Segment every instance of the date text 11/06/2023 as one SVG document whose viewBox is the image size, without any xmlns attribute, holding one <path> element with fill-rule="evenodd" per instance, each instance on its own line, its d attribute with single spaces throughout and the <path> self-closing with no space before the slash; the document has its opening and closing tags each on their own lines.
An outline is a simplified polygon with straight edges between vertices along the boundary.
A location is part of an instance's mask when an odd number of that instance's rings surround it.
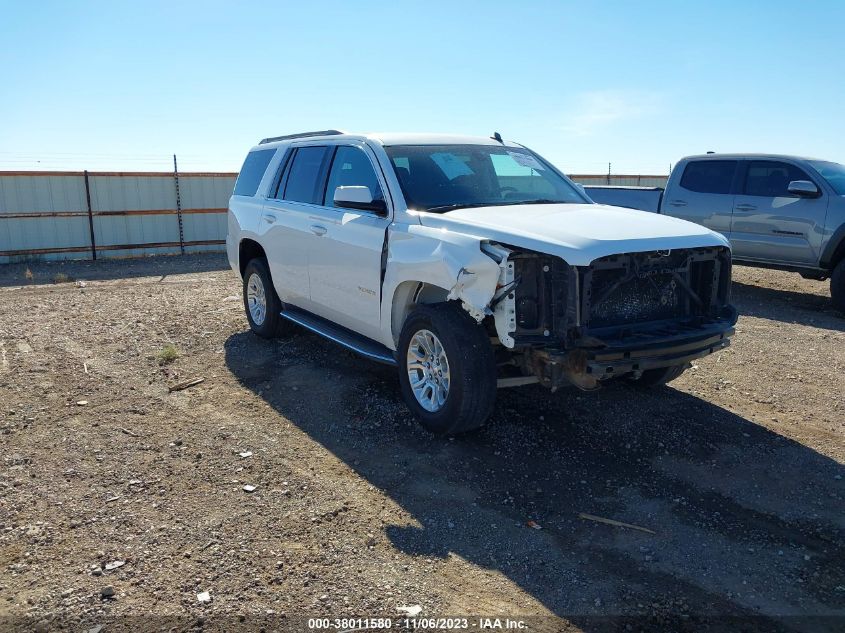
<svg viewBox="0 0 845 633">
<path fill-rule="evenodd" d="M 451 618 L 403 617 L 394 619 L 390 618 L 309 618 L 307 623 L 308 629 L 334 631 L 388 630 L 393 628 L 411 630 L 527 630 L 527 625 L 523 620 L 506 618 L 485 617 L 471 618 L 455 617 Z"/>
</svg>

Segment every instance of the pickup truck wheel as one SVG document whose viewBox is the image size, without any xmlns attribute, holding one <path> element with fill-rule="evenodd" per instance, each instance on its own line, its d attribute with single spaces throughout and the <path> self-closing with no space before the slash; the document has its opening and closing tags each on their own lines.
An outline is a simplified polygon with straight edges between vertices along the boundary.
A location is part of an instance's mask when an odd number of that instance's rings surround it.
<svg viewBox="0 0 845 633">
<path fill-rule="evenodd" d="M 274 289 L 267 262 L 263 259 L 257 258 L 250 261 L 245 268 L 243 278 L 243 298 L 246 315 L 251 329 L 254 333 L 264 338 L 273 338 L 281 334 L 283 329 L 288 324 L 279 316 L 281 309 L 281 302 Z"/>
<path fill-rule="evenodd" d="M 669 367 L 653 369 L 644 371 L 639 379 L 633 381 L 635 385 L 646 388 L 657 387 L 662 386 L 680 377 L 686 369 L 686 365 L 678 365 Z"/>
<path fill-rule="evenodd" d="M 831 296 L 833 307 L 845 314 L 845 258 L 835 267 L 831 276 L 830 285 Z"/>
<path fill-rule="evenodd" d="M 461 308 L 455 304 L 420 305 L 413 310 L 406 320 L 400 335 L 398 356 L 401 390 L 406 403 L 425 429 L 440 436 L 463 433 L 480 427 L 492 412 L 496 393 L 496 374 L 494 354 L 487 333 Z"/>
</svg>

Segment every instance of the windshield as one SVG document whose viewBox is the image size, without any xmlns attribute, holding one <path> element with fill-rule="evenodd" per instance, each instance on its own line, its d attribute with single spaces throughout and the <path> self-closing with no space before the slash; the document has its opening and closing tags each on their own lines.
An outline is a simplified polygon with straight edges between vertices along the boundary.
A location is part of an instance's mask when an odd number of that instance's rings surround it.
<svg viewBox="0 0 845 633">
<path fill-rule="evenodd" d="M 823 161 L 808 161 L 830 185 L 838 195 L 845 195 L 845 166 L 836 163 Z"/>
<path fill-rule="evenodd" d="M 532 203 L 589 203 L 588 199 L 569 181 L 557 173 L 539 157 L 526 149 L 491 145 L 398 145 L 384 147 L 393 165 L 409 209 L 439 212 L 468 207 L 512 205 Z"/>
</svg>

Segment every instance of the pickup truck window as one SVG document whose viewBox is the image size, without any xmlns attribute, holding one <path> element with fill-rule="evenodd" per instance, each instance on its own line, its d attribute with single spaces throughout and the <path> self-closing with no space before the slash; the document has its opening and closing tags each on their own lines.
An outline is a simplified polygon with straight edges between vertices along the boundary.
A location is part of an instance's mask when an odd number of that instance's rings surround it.
<svg viewBox="0 0 845 633">
<path fill-rule="evenodd" d="M 487 145 L 398 145 L 385 147 L 408 205 L 411 209 L 440 212 L 465 207 L 514 205 L 536 203 L 589 203 L 588 199 L 573 185 L 554 171 L 536 155 L 522 148 Z"/>
<path fill-rule="evenodd" d="M 744 195 L 767 197 L 797 197 L 789 192 L 788 187 L 789 183 L 796 180 L 813 181 L 804 171 L 793 165 L 786 163 L 774 161 L 749 161 L 744 188 Z"/>
<path fill-rule="evenodd" d="M 246 158 L 238 176 L 234 190 L 234 195 L 245 196 L 254 196 L 263 177 L 264 173 L 276 150 L 274 149 L 267 149 L 265 150 L 258 150 L 250 152 Z"/>
<path fill-rule="evenodd" d="M 727 194 L 731 192 L 731 187 L 738 161 L 733 160 L 702 160 L 698 161 L 692 161 L 687 164 L 681 179 L 680 186 L 690 191 L 702 193 Z"/>
<path fill-rule="evenodd" d="M 808 161 L 830 185 L 838 195 L 845 195 L 845 167 L 841 164 L 824 161 Z"/>
<path fill-rule="evenodd" d="M 369 159 L 361 148 L 350 146 L 339 146 L 335 154 L 330 172 L 325 194 L 324 206 L 334 206 L 334 193 L 337 187 L 344 186 L 367 186 L 374 200 L 383 200 L 384 196 L 376 174 Z"/>
<path fill-rule="evenodd" d="M 322 204 L 322 191 L 318 191 L 320 182 L 324 182 L 321 176 L 324 174 L 324 165 L 328 157 L 328 147 L 322 146 L 311 146 L 307 147 L 301 147 L 296 150 L 288 175 L 285 187 L 283 199 L 289 201 L 304 202 L 314 204 Z"/>
</svg>

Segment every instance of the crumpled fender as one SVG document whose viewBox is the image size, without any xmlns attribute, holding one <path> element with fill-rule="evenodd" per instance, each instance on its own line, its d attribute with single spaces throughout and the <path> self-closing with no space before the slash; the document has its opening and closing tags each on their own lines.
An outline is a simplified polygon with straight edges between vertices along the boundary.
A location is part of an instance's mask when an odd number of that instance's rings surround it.
<svg viewBox="0 0 845 633">
<path fill-rule="evenodd" d="M 384 276 L 381 313 L 385 341 L 390 335 L 390 347 L 394 347 L 393 343 L 396 333 L 392 331 L 392 309 L 396 289 L 405 281 L 418 281 L 448 290 L 447 299 L 460 301 L 469 314 L 479 322 L 489 313 L 489 304 L 495 293 L 500 272 L 498 264 L 480 249 L 483 238 L 417 225 L 407 225 L 389 232 L 386 272 Z"/>
</svg>

